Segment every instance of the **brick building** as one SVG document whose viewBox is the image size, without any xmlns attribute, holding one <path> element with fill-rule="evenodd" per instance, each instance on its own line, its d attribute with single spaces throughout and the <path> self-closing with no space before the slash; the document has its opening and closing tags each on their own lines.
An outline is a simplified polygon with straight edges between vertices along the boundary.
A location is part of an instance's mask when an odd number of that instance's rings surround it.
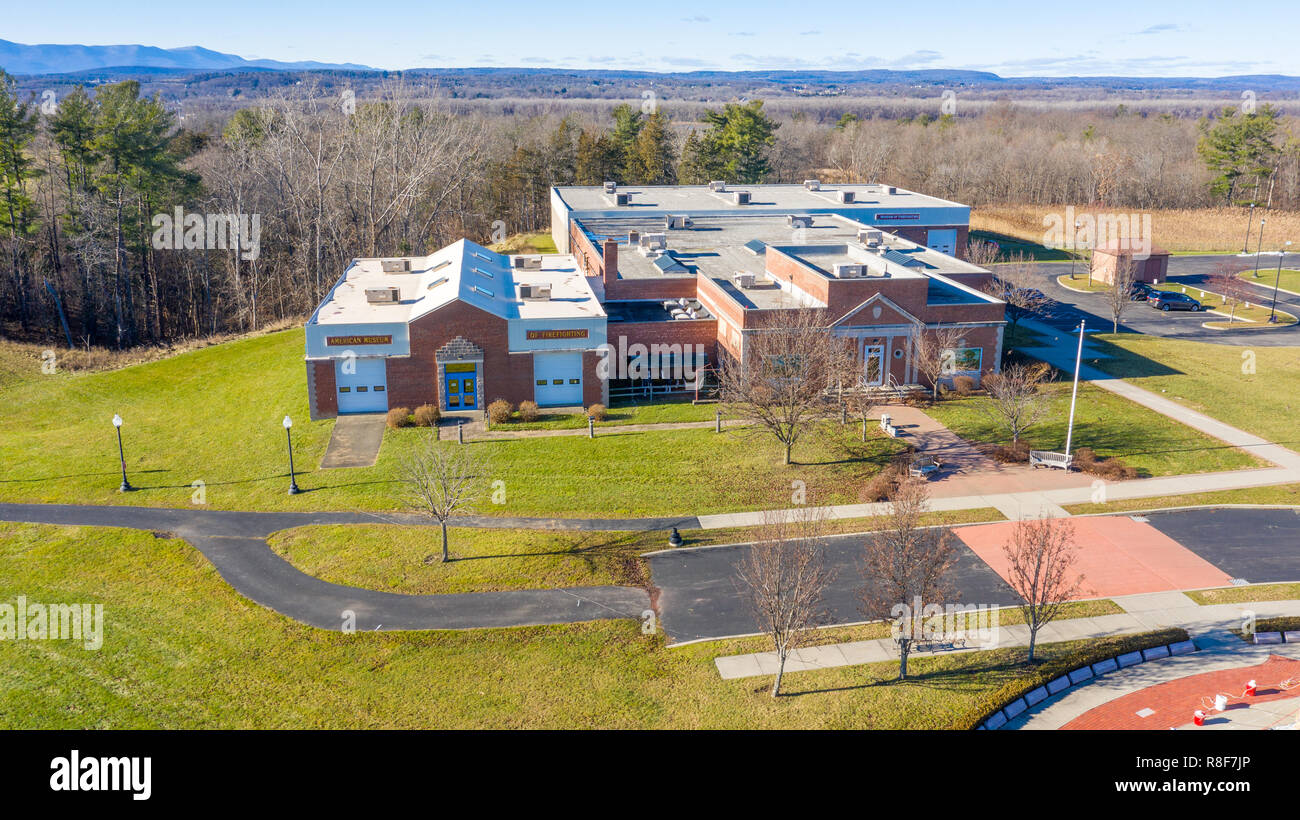
<svg viewBox="0 0 1300 820">
<path fill-rule="evenodd" d="M 820 309 L 836 334 L 855 339 L 866 383 L 910 385 L 920 381 L 911 338 L 939 325 L 963 331 L 952 375 L 980 376 L 999 367 L 1005 304 L 981 291 L 991 274 L 955 256 L 966 243 L 969 208 L 886 186 L 822 186 L 811 181 L 802 186 L 768 185 L 732 190 L 718 182 L 707 186 L 557 188 L 552 190 L 553 231 L 560 254 L 506 257 L 464 240 L 424 258 L 354 260 L 307 325 L 307 371 L 313 418 L 430 403 L 445 411 L 478 410 L 496 397 L 548 406 L 586 405 L 693 390 L 701 373 L 727 357 L 744 357 L 745 338 L 775 314 L 800 307 Z"/>
</svg>

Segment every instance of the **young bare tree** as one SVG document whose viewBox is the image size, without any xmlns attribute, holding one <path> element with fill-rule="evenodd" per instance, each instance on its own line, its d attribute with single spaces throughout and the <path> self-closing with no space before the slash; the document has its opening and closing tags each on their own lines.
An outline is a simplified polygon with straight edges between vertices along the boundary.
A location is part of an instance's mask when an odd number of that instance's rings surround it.
<svg viewBox="0 0 1300 820">
<path fill-rule="evenodd" d="M 890 511 L 885 520 L 885 529 L 866 537 L 864 563 L 865 583 L 860 592 L 861 610 L 868 619 L 892 620 L 895 624 L 895 641 L 899 650 L 899 680 L 906 679 L 908 658 L 913 644 L 920 638 L 924 627 L 924 606 L 945 604 L 952 593 L 947 575 L 956 558 L 951 532 L 946 527 L 923 527 L 920 521 L 928 508 L 929 491 L 925 482 L 913 477 L 901 483 L 889 497 Z"/>
<path fill-rule="evenodd" d="M 1119 324 L 1123 316 L 1132 303 L 1132 289 L 1137 280 L 1137 266 L 1136 262 L 1131 254 L 1121 254 L 1117 259 L 1115 266 L 1110 290 L 1106 292 L 1107 306 L 1111 313 L 1113 322 L 1113 332 L 1118 333 Z"/>
<path fill-rule="evenodd" d="M 488 490 L 488 466 L 475 447 L 439 441 L 435 427 L 431 429 L 402 456 L 399 469 L 405 500 L 424 514 L 437 521 L 441 528 L 442 562 L 450 561 L 448 541 L 448 521 L 455 516 L 472 511 Z"/>
<path fill-rule="evenodd" d="M 989 268 L 998 261 L 1000 254 L 999 246 L 995 242 L 975 239 L 968 241 L 964 260 L 974 265 Z"/>
<path fill-rule="evenodd" d="M 1008 563 L 1006 580 L 1020 600 L 1020 608 L 1030 632 L 1028 661 L 1033 662 L 1037 636 L 1040 629 L 1057 617 L 1063 605 L 1077 596 L 1082 576 L 1074 572 L 1077 550 L 1074 525 L 1067 519 L 1044 517 L 1018 521 L 1003 546 Z"/>
<path fill-rule="evenodd" d="M 914 326 L 910 334 L 913 357 L 919 372 L 930 384 L 932 391 L 932 399 L 937 401 L 939 396 L 939 388 L 943 378 L 954 376 L 956 350 L 960 345 L 962 330 L 956 326 L 939 324 L 932 327 L 920 325 Z"/>
<path fill-rule="evenodd" d="M 824 592 L 833 579 L 835 573 L 824 565 L 823 554 L 826 530 L 824 515 L 811 506 L 794 511 L 771 511 L 765 514 L 758 540 L 750 547 L 736 572 L 738 585 L 747 598 L 757 623 L 771 641 L 778 660 L 778 667 L 771 691 L 773 698 L 779 695 L 786 662 L 791 651 L 802 645 L 813 629 L 824 622 L 826 613 L 822 605 Z"/>
<path fill-rule="evenodd" d="M 992 279 L 986 289 L 987 292 L 1006 303 L 1006 315 L 1010 325 L 1009 332 L 1014 334 L 1019 322 L 1024 318 L 1043 315 L 1048 311 L 1052 301 L 1038 288 L 1041 278 L 1035 271 L 1035 261 L 1018 252 L 1007 262 L 990 268 Z"/>
<path fill-rule="evenodd" d="M 850 370 L 850 351 L 845 339 L 837 337 L 825 326 L 823 312 L 810 308 L 799 308 L 772 319 L 745 337 L 743 357 L 724 364 L 720 374 L 720 392 L 723 401 L 736 407 L 784 447 L 784 464 L 791 464 L 791 451 L 802 435 L 818 420 L 833 414 L 836 408 L 836 390 Z"/>
<path fill-rule="evenodd" d="M 1046 415 L 1050 406 L 1050 394 L 1043 389 L 1050 380 L 1052 372 L 1050 367 L 1044 363 L 1024 364 L 1016 362 L 1006 366 L 999 372 L 985 375 L 981 382 L 990 400 L 980 405 L 981 409 L 1010 434 L 1013 443 L 1017 443 L 1023 434 Z"/>
<path fill-rule="evenodd" d="M 1208 287 L 1223 297 L 1223 306 L 1229 309 L 1229 319 L 1230 325 L 1235 319 L 1235 313 L 1239 306 L 1249 302 L 1252 292 L 1249 285 L 1237 275 L 1244 269 L 1232 263 L 1226 262 L 1220 264 L 1211 276 Z"/>
<path fill-rule="evenodd" d="M 862 442 L 866 441 L 869 422 L 880 406 L 887 403 L 887 396 L 883 388 L 878 385 L 865 384 L 865 379 L 861 379 L 858 383 L 846 392 L 843 400 L 848 411 L 861 422 L 861 429 L 860 436 Z"/>
</svg>

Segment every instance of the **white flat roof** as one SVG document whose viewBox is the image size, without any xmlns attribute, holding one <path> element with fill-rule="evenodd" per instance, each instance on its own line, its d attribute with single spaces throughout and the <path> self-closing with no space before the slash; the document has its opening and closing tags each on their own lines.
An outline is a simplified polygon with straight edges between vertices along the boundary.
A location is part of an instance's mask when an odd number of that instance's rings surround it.
<svg viewBox="0 0 1300 820">
<path fill-rule="evenodd" d="M 780 212 L 954 208 L 968 208 L 963 204 L 895 187 L 892 195 L 888 184 L 850 183 L 822 183 L 819 191 L 808 190 L 801 184 L 728 184 L 725 192 L 713 192 L 707 185 L 659 186 L 619 185 L 616 191 L 631 194 L 631 205 L 617 206 L 611 194 L 605 192 L 602 186 L 561 186 L 554 189 L 562 200 L 574 214 L 615 211 L 633 215 L 647 211 L 684 213 L 773 211 Z M 732 193 L 736 191 L 750 191 L 750 204 L 736 205 Z M 837 192 L 845 190 L 854 192 L 854 202 L 840 202 Z"/>
<path fill-rule="evenodd" d="M 464 238 L 426 257 L 355 258 L 313 315 L 309 324 L 333 325 L 410 322 L 457 299 L 506 319 L 589 318 L 602 317 L 606 314 L 571 254 L 532 255 L 541 259 L 541 270 L 515 269 L 512 257 L 489 250 Z M 518 289 L 520 284 L 535 284 L 551 287 L 551 299 L 521 300 Z M 398 287 L 399 299 L 394 302 L 368 302 L 367 289 Z M 410 271 L 384 272 L 382 262 L 395 259 L 407 261 Z"/>
</svg>

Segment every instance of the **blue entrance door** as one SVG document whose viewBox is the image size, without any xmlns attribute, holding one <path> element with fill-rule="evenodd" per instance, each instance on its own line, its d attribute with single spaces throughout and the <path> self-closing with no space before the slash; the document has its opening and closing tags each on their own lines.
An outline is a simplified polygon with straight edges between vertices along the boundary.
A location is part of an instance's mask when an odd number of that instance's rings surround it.
<svg viewBox="0 0 1300 820">
<path fill-rule="evenodd" d="M 445 369 L 444 394 L 448 410 L 477 409 L 477 377 L 476 366 L 472 363 L 460 363 L 458 364 L 448 364 Z"/>
</svg>

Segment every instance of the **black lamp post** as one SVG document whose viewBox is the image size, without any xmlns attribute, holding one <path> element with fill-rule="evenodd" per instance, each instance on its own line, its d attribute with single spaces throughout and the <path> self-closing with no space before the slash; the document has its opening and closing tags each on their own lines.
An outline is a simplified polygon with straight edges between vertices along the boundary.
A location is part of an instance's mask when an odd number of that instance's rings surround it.
<svg viewBox="0 0 1300 820">
<path fill-rule="evenodd" d="M 1253 221 L 1253 211 L 1255 207 L 1255 203 L 1251 202 L 1249 205 L 1247 227 L 1246 237 L 1243 243 L 1243 254 L 1248 254 L 1248 247 L 1249 235 L 1251 231 L 1251 225 Z"/>
<path fill-rule="evenodd" d="M 1257 250 L 1255 256 L 1255 268 L 1253 276 L 1255 278 L 1259 278 L 1260 251 L 1262 247 L 1262 239 L 1266 222 L 1266 218 L 1261 218 L 1261 228 L 1259 238 L 1258 237 Z"/>
<path fill-rule="evenodd" d="M 124 452 L 122 440 L 121 429 L 123 421 L 119 414 L 115 414 L 112 421 L 116 431 L 119 448 L 119 458 L 121 470 L 121 483 L 119 489 L 120 492 L 128 492 L 133 490 L 128 481 L 125 465 Z"/>
<path fill-rule="evenodd" d="M 1272 299 L 1272 306 L 1268 323 L 1276 323 L 1276 301 L 1279 288 L 1280 278 L 1280 272 L 1282 268 L 1283 259 L 1286 253 L 1286 248 L 1290 246 L 1292 242 L 1288 240 L 1280 251 L 1275 279 L 1275 286 Z"/>
<path fill-rule="evenodd" d="M 296 484 L 296 480 L 293 459 L 293 455 L 291 434 L 292 420 L 287 414 L 282 422 L 286 432 L 289 460 L 291 482 L 288 494 L 297 494 L 301 491 Z"/>
</svg>

